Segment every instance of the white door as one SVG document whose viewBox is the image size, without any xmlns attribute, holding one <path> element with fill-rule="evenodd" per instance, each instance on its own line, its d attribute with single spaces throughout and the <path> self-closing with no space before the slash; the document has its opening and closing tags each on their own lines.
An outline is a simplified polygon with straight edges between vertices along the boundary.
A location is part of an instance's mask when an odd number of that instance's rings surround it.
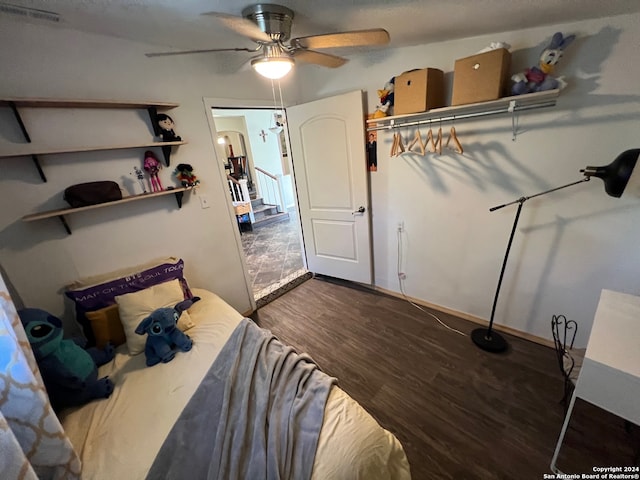
<svg viewBox="0 0 640 480">
<path fill-rule="evenodd" d="M 368 178 L 365 145 L 364 114 L 362 92 L 357 91 L 287 108 L 287 117 L 294 173 L 299 205 L 308 269 L 315 273 L 368 284 L 372 283 L 370 224 Z"/>
</svg>

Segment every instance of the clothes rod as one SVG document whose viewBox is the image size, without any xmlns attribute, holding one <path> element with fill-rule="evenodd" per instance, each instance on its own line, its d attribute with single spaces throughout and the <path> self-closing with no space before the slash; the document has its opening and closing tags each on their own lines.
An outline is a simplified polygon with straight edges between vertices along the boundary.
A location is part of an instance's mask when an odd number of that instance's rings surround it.
<svg viewBox="0 0 640 480">
<path fill-rule="evenodd" d="M 521 111 L 550 107 L 557 105 L 555 101 L 549 101 L 543 103 L 528 105 L 517 105 L 512 108 L 508 106 L 507 107 L 491 110 L 456 115 L 452 114 L 445 116 L 422 120 L 411 121 L 403 123 L 392 123 L 388 125 L 367 128 L 367 132 L 374 131 L 398 128 L 408 127 L 426 124 L 439 123 L 451 121 L 461 120 L 499 114 L 510 113 L 514 114 Z M 384 117 L 380 120 L 384 121 Z"/>
</svg>

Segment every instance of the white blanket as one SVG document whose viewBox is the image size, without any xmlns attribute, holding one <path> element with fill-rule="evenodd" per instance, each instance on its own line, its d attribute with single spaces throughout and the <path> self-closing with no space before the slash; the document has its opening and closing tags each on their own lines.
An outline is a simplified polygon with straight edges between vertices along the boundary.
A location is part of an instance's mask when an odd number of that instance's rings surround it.
<svg viewBox="0 0 640 480">
<path fill-rule="evenodd" d="M 243 317 L 214 293 L 194 288 L 194 294 L 203 298 L 188 310 L 196 326 L 187 332 L 194 340 L 194 346 L 190 352 L 179 352 L 171 362 L 146 368 L 144 354 L 131 357 L 124 346 L 119 347 L 114 361 L 100 368 L 100 376 L 109 375 L 115 385 L 115 390 L 109 399 L 95 401 L 78 409 L 63 412 L 61 419 L 64 427 L 83 463 L 83 479 L 144 479 L 169 431 L 236 326 Z M 385 430 L 356 402 L 338 387 L 333 387 L 328 400 L 313 469 L 313 479 L 364 479 L 371 480 L 410 479 L 409 466 L 400 443 L 392 434 Z"/>
</svg>

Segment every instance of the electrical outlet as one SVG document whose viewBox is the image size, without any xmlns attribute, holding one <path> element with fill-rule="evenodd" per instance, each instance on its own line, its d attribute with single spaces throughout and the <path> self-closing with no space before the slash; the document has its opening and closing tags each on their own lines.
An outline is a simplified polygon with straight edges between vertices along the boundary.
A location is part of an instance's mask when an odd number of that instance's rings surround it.
<svg viewBox="0 0 640 480">
<path fill-rule="evenodd" d="M 202 210 L 203 209 L 210 208 L 210 204 L 209 197 L 206 195 L 200 195 L 199 197 Z"/>
</svg>

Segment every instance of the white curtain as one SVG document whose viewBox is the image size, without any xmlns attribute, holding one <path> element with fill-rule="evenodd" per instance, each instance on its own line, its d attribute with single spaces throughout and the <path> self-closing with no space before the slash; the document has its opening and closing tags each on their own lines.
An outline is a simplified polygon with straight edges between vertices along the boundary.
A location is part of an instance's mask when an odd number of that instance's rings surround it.
<svg viewBox="0 0 640 480">
<path fill-rule="evenodd" d="M 0 471 L 3 480 L 24 479 L 79 479 L 81 466 L 80 461 L 51 406 L 34 357 L 15 307 L 8 292 L 4 279 L 0 276 Z"/>
</svg>

